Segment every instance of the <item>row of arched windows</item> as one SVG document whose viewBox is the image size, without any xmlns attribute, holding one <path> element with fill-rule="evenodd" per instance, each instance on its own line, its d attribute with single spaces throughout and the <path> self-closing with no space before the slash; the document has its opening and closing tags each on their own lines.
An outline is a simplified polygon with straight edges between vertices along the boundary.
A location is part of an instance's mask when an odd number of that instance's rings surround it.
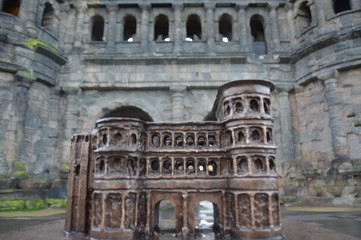
<svg viewBox="0 0 361 240">
<path fill-rule="evenodd" d="M 195 14 L 191 14 L 187 19 L 186 26 L 186 41 L 202 40 L 203 37 L 202 32 L 202 27 L 201 20 L 199 16 Z M 170 35 L 169 31 L 170 27 L 169 20 L 167 16 L 163 14 L 159 14 L 155 19 L 154 28 L 154 41 L 170 41 Z M 221 36 L 221 40 L 224 42 L 233 41 L 233 33 L 232 24 L 233 20 L 231 16 L 227 14 L 223 14 L 219 19 L 218 31 Z M 128 15 L 124 18 L 123 25 L 124 23 L 123 32 L 123 41 L 127 41 L 129 42 L 134 41 L 137 33 L 137 24 L 136 19 L 133 15 Z M 92 17 L 91 38 L 92 41 L 104 41 L 104 28 L 105 22 L 102 16 L 97 15 Z M 263 22 L 260 17 L 256 17 L 251 19 L 252 36 L 254 37 L 255 41 L 265 41 L 264 34 Z"/>
<path fill-rule="evenodd" d="M 250 25 L 254 51 L 259 54 L 266 54 L 266 43 L 264 25 L 264 19 L 259 15 L 254 15 L 250 20 Z M 204 39 L 202 28 L 201 19 L 198 15 L 192 14 L 188 16 L 186 23 L 186 30 L 185 41 L 195 41 Z M 154 41 L 171 41 L 170 25 L 168 16 L 161 14 L 155 17 L 154 28 Z M 220 37 L 220 41 L 225 42 L 233 41 L 233 17 L 227 14 L 223 14 L 219 19 L 218 26 L 218 30 Z M 138 40 L 137 33 L 137 23 L 136 18 L 132 15 L 126 15 L 123 20 L 123 32 L 122 41 L 131 42 Z M 91 41 L 105 41 L 105 21 L 103 17 L 99 15 L 94 15 L 91 20 Z"/>
</svg>

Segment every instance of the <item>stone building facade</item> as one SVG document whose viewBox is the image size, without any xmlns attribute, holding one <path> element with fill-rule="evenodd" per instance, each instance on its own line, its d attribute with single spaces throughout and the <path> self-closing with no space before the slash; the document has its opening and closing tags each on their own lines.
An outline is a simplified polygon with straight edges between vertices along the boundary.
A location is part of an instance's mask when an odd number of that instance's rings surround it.
<svg viewBox="0 0 361 240">
<path fill-rule="evenodd" d="M 361 17 L 361 2 L 357 0 L 309 0 L 195 1 L 137 0 L 133 1 L 79 0 L 0 0 L 0 110 L 1 114 L 0 129 L 0 171 L 2 188 L 43 189 L 44 195 L 63 195 L 67 176 L 70 145 L 68 141 L 73 134 L 94 128 L 97 119 L 114 116 L 136 117 L 148 121 L 190 121 L 215 120 L 210 111 L 217 88 L 228 81 L 238 79 L 268 79 L 277 87 L 272 95 L 275 141 L 278 147 L 277 161 L 284 196 L 317 197 L 352 205 L 357 203 L 360 195 L 361 87 L 360 81 Z"/>
</svg>

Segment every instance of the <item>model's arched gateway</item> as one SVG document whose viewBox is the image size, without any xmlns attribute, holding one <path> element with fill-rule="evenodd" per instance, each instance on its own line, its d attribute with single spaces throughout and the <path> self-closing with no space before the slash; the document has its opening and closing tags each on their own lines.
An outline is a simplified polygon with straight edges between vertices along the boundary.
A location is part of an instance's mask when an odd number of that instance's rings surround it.
<svg viewBox="0 0 361 240">
<path fill-rule="evenodd" d="M 272 140 L 272 119 L 270 109 L 270 93 L 272 86 L 271 82 L 260 80 L 241 80 L 227 83 L 220 88 L 213 109 L 218 122 L 155 123 L 145 122 L 141 120 L 125 118 L 107 118 L 99 120 L 95 129 L 88 134 L 76 135 L 72 138 L 70 179 L 68 189 L 68 206 L 65 230 L 69 233 L 79 233 L 88 234 L 95 239 L 112 239 L 133 238 L 156 235 L 159 202 L 166 200 L 171 202 L 175 211 L 177 235 L 195 234 L 194 209 L 200 201 L 210 201 L 216 206 L 215 221 L 216 229 L 222 234 L 238 238 L 253 239 L 281 239 L 280 212 L 277 188 L 277 175 L 275 171 L 275 147 Z"/>
</svg>

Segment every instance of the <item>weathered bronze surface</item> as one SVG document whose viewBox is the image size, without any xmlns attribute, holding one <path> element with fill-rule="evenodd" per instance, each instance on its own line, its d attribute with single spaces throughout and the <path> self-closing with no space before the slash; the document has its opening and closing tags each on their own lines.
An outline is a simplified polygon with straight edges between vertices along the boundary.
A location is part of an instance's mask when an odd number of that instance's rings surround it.
<svg viewBox="0 0 361 240">
<path fill-rule="evenodd" d="M 96 239 L 114 239 L 137 238 L 157 235 L 159 216 L 159 205 L 162 200 L 168 200 L 174 205 L 177 235 L 184 236 L 195 234 L 195 207 L 201 201 L 209 201 L 213 203 L 215 215 L 214 229 L 222 235 L 248 239 L 281 239 L 281 231 L 280 214 L 275 157 L 276 148 L 273 143 L 271 108 L 270 103 L 270 92 L 273 86 L 270 82 L 262 80 L 240 80 L 227 83 L 220 88 L 213 109 L 218 122 L 155 123 L 126 118 L 109 118 L 98 120 L 96 127 L 92 132 L 73 136 L 71 147 L 71 168 L 68 187 L 68 204 L 65 231 L 69 233 L 81 233 Z"/>
</svg>

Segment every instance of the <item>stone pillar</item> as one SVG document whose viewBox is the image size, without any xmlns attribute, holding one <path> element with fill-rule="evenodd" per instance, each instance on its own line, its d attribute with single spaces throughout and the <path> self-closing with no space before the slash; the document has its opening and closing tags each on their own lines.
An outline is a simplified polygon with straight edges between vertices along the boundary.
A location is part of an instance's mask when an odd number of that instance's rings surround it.
<svg viewBox="0 0 361 240">
<path fill-rule="evenodd" d="M 290 41 L 292 46 L 295 46 L 297 44 L 296 33 L 296 25 L 295 27 L 296 22 L 293 13 L 294 4 L 292 3 L 288 3 L 290 7 L 286 8 L 287 12 L 287 20 L 289 28 L 289 34 L 288 38 Z"/>
<path fill-rule="evenodd" d="M 67 29 L 66 30 L 67 24 L 67 19 L 68 15 L 70 12 L 70 7 L 68 3 L 63 3 L 65 4 L 61 4 L 60 18 L 59 31 L 58 29 L 59 41 L 59 47 L 62 48 L 64 47 L 65 40 Z"/>
<path fill-rule="evenodd" d="M 184 119 L 184 97 L 185 97 L 184 93 L 186 89 L 186 87 L 184 86 L 171 86 L 170 89 L 172 96 L 172 121 L 178 122 L 179 121 L 183 121 Z"/>
<path fill-rule="evenodd" d="M 63 97 L 66 98 L 65 103 L 64 103 L 66 107 L 65 113 L 63 118 L 64 124 L 64 136 L 63 141 L 64 139 L 62 152 L 63 154 L 63 159 L 70 159 L 69 152 L 70 147 L 70 143 L 68 140 L 73 136 L 76 131 L 79 131 L 77 122 L 78 108 L 79 104 L 78 99 L 78 90 L 76 89 L 64 89 L 65 94 L 67 94 Z"/>
<path fill-rule="evenodd" d="M 279 89 L 278 100 L 279 98 L 279 114 L 280 128 L 281 142 L 278 150 L 280 154 L 278 169 L 285 170 L 281 168 L 283 162 L 291 163 L 295 161 L 294 136 L 293 138 L 291 112 L 289 100 L 289 95 L 287 89 Z"/>
<path fill-rule="evenodd" d="M 140 33 L 141 45 L 143 49 L 143 50 L 147 52 L 148 48 L 148 34 L 149 28 L 148 30 L 149 24 L 149 13 L 150 5 L 145 4 L 141 4 L 140 6 L 142 10 L 141 17 L 141 31 Z"/>
<path fill-rule="evenodd" d="M 85 28 L 84 23 L 87 6 L 86 2 L 77 2 L 76 4 L 75 2 L 77 14 L 77 20 L 75 28 L 76 29 L 75 33 L 74 46 L 77 47 L 81 47 L 84 40 L 84 35 L 83 33 Z"/>
<path fill-rule="evenodd" d="M 347 145 L 347 140 L 344 125 L 342 114 L 342 107 L 343 109 L 342 98 L 340 92 L 337 85 L 338 81 L 338 71 L 333 71 L 323 74 L 319 75 L 318 78 L 323 81 L 325 91 L 324 92 L 325 97 L 328 108 L 329 118 L 329 124 L 331 129 L 332 139 L 332 144 L 335 158 L 344 157 L 348 156 Z"/>
<path fill-rule="evenodd" d="M 214 25 L 214 12 L 215 4 L 213 3 L 209 3 L 205 5 L 206 10 L 207 28 L 207 42 L 208 48 L 211 52 L 212 51 L 215 40 Z"/>
<path fill-rule="evenodd" d="M 16 146 L 13 160 L 22 160 L 22 156 L 26 147 L 27 143 L 25 140 L 26 116 L 28 108 L 29 92 L 31 85 L 35 80 L 35 78 L 29 74 L 24 75 L 22 72 L 18 72 L 16 76 L 17 85 L 15 92 L 15 112 L 14 110 L 15 116 L 14 118 L 16 130 L 15 141 Z"/>
<path fill-rule="evenodd" d="M 352 10 L 357 10 L 361 8 L 361 1 L 359 0 L 351 0 L 351 6 Z"/>
<path fill-rule="evenodd" d="M 272 43 L 273 47 L 272 52 L 276 52 L 280 51 L 280 41 L 279 30 L 279 26 L 277 16 L 277 12 L 278 4 L 271 4 L 270 6 L 269 4 L 270 18 L 272 33 Z"/>
<path fill-rule="evenodd" d="M 174 51 L 176 52 L 180 52 L 182 51 L 183 39 L 183 31 L 182 20 L 182 16 L 181 12 L 183 8 L 183 5 L 178 3 L 177 4 L 173 4 L 174 14 L 175 29 L 174 42 Z"/>
<path fill-rule="evenodd" d="M 116 29 L 116 12 L 118 8 L 117 6 L 107 6 L 107 9 L 109 14 L 109 18 L 107 32 L 107 46 L 108 50 L 113 51 L 115 47 Z"/>
<path fill-rule="evenodd" d="M 326 26 L 326 16 L 325 14 L 326 10 L 324 5 L 327 4 L 332 5 L 331 1 L 326 3 L 325 1 L 314 1 L 316 11 L 312 11 L 312 9 L 310 5 L 312 15 L 312 19 L 318 19 L 317 20 L 317 25 L 321 27 L 318 28 L 322 30 L 320 31 L 323 32 L 323 26 Z M 316 23 L 313 22 L 312 24 L 316 24 Z M 316 13 L 316 17 L 315 15 Z M 311 20 L 313 21 L 315 20 Z"/>
<path fill-rule="evenodd" d="M 239 28 L 240 26 L 239 37 L 239 44 L 242 52 L 247 52 L 251 51 L 252 48 L 250 40 L 250 33 L 248 33 L 247 28 L 247 27 L 249 24 L 247 21 L 246 13 L 246 9 L 247 5 L 241 4 L 237 4 L 238 14 Z M 233 32 L 237 32 L 239 31 L 235 31 Z"/>
<path fill-rule="evenodd" d="M 38 14 L 42 14 L 43 13 L 38 13 L 38 1 L 32 1 L 23 0 L 21 3 L 20 7 L 19 16 L 20 17 L 27 20 L 27 22 L 36 23 L 37 18 Z"/>
</svg>

